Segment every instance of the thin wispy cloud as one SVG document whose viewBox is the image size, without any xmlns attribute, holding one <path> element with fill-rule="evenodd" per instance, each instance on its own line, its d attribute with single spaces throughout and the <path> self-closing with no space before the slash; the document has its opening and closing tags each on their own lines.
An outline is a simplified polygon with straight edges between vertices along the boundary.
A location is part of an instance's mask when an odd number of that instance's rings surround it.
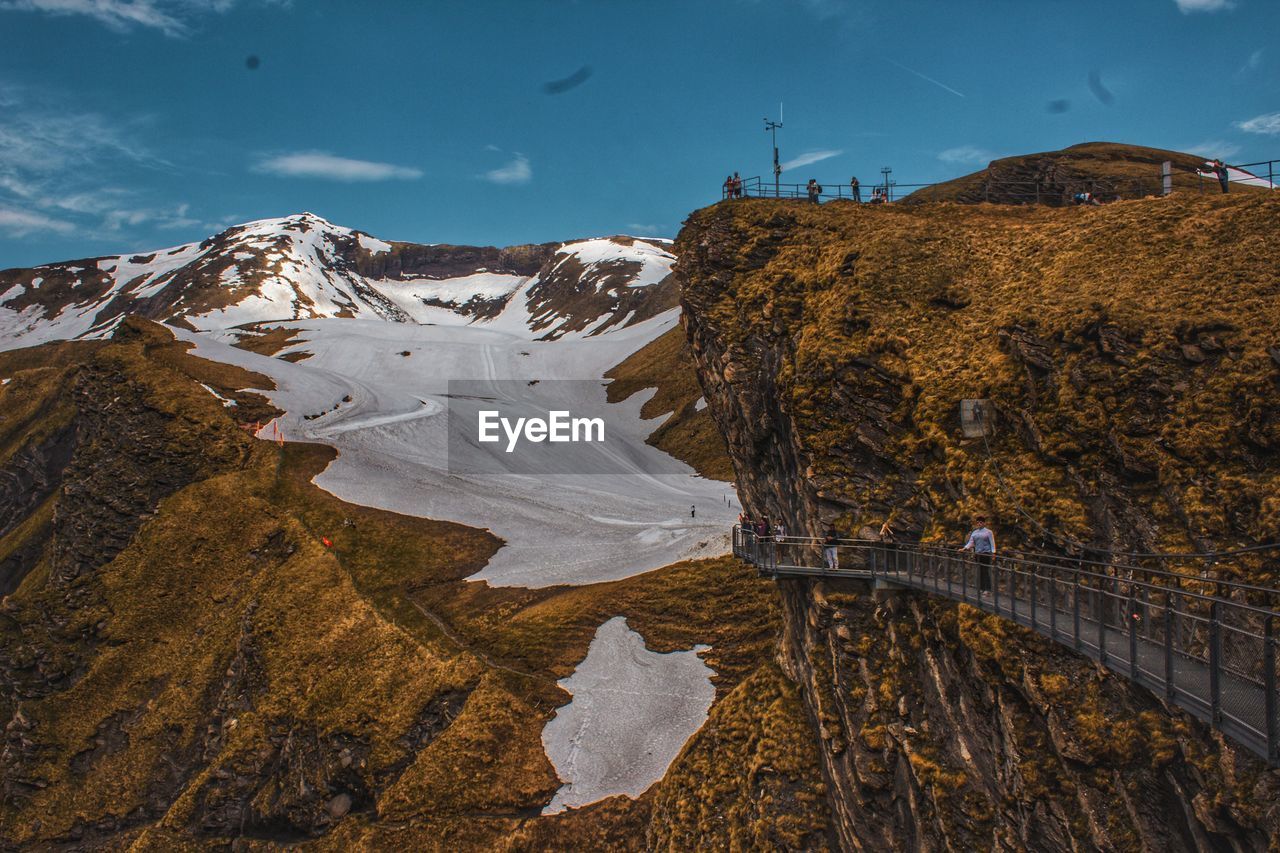
<svg viewBox="0 0 1280 853">
<path fill-rule="evenodd" d="M 662 226 L 650 224 L 630 223 L 625 226 L 629 234 L 640 236 L 657 236 L 662 230 Z"/>
<path fill-rule="evenodd" d="M 532 169 L 529 159 L 524 155 L 517 152 L 512 160 L 503 166 L 491 170 L 484 173 L 483 178 L 489 182 L 501 185 L 520 185 L 529 183 L 532 179 Z"/>
<path fill-rule="evenodd" d="M 255 172 L 281 177 L 296 178 L 309 178 L 351 183 L 396 180 L 416 180 L 424 174 L 420 169 L 388 163 L 343 157 L 320 151 L 303 151 L 290 153 L 264 156 L 252 167 Z"/>
<path fill-rule="evenodd" d="M 807 152 L 803 153 L 792 159 L 784 162 L 782 166 L 785 171 L 794 169 L 809 165 L 839 156 L 843 154 L 843 150 L 835 149 L 827 149 Z"/>
<path fill-rule="evenodd" d="M 1280 112 L 1258 115 L 1253 118 L 1235 123 L 1235 128 L 1250 133 L 1268 135 L 1280 135 Z"/>
<path fill-rule="evenodd" d="M 939 81 L 919 71 L 904 65 L 892 59 L 885 59 L 888 63 L 948 92 L 961 98 L 966 98 L 967 96 L 958 90 Z"/>
<path fill-rule="evenodd" d="M 1198 144 L 1183 148 L 1186 152 L 1210 159 L 1216 158 L 1223 159 L 1229 159 L 1240 153 L 1242 149 L 1238 144 L 1222 140 L 1208 140 Z"/>
<path fill-rule="evenodd" d="M 951 147 L 938 153 L 937 158 L 944 163 L 960 165 L 985 165 L 998 158 L 997 154 L 986 149 L 970 145 Z"/>
<path fill-rule="evenodd" d="M 0 86 L 0 99 L 5 107 L 0 119 L 0 231 L 13 237 L 42 234 L 98 236 L 118 233 L 143 224 L 160 228 L 192 228 L 209 224 L 194 216 L 186 203 L 150 204 L 139 192 L 121 187 L 129 175 L 171 166 L 135 138 L 139 122 L 78 111 L 47 91 L 34 95 L 17 86 Z"/>
<path fill-rule="evenodd" d="M 50 217 L 41 213 L 0 207 L 0 232 L 11 237 L 20 238 L 43 232 L 62 234 L 69 234 L 76 230 L 74 223 Z"/>
<path fill-rule="evenodd" d="M 1177 7 L 1182 14 L 1190 14 L 1198 12 L 1215 12 L 1233 9 L 1236 4 L 1231 0 L 1174 0 Z"/>
<path fill-rule="evenodd" d="M 214 12 L 225 12 L 234 5 L 234 0 L 0 0 L 0 11 L 35 12 L 58 16 L 76 16 L 87 17 L 117 32 L 126 32 L 137 28 L 158 30 L 166 35 L 176 37 L 190 34 L 194 17 Z"/>
</svg>

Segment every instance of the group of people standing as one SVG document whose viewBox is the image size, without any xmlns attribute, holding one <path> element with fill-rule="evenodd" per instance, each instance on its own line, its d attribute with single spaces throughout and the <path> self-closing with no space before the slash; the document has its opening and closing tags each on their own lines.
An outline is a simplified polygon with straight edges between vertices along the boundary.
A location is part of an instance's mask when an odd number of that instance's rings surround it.
<svg viewBox="0 0 1280 853">
<path fill-rule="evenodd" d="M 996 541 L 994 533 L 987 525 L 987 517 L 980 515 L 974 519 L 971 531 L 960 550 L 972 552 L 978 568 L 978 586 L 980 592 L 985 593 L 992 591 L 992 574 L 996 553 Z M 744 512 L 739 515 L 739 528 L 754 535 L 757 542 L 772 540 L 778 548 L 776 557 L 780 563 L 784 561 L 781 552 L 787 535 L 783 522 L 771 524 L 767 516 L 756 520 Z M 839 550 L 843 540 L 833 524 L 826 528 L 821 543 L 824 563 L 827 570 L 834 571 L 839 569 Z M 880 527 L 879 538 L 882 543 L 893 546 L 898 544 L 897 536 L 887 521 Z"/>
<path fill-rule="evenodd" d="M 722 185 L 722 196 L 726 199 L 739 199 L 745 197 L 744 183 L 738 172 L 734 172 L 725 179 Z M 811 177 L 806 184 L 806 194 L 809 201 L 814 204 L 819 204 L 824 190 L 823 186 Z M 882 186 L 874 186 L 868 203 L 875 204 L 890 202 L 888 189 Z M 858 179 L 855 175 L 850 181 L 851 199 L 856 203 L 862 203 L 861 186 Z"/>
<path fill-rule="evenodd" d="M 736 199 L 744 197 L 743 182 L 738 172 L 734 172 L 725 179 L 722 189 L 724 198 L 729 199 Z"/>
</svg>

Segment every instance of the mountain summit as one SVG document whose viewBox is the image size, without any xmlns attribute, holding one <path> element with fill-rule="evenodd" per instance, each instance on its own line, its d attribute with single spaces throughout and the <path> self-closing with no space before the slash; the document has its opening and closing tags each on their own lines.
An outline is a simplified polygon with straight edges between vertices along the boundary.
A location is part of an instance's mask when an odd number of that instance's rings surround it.
<svg viewBox="0 0 1280 853">
<path fill-rule="evenodd" d="M 369 318 L 402 323 L 490 322 L 510 306 L 528 313 L 521 320 L 550 339 L 571 332 L 590 333 L 643 320 L 675 304 L 675 290 L 665 282 L 674 258 L 666 241 L 617 237 L 497 248 L 384 241 L 308 212 L 234 226 L 201 242 L 131 254 L 78 260 L 0 271 L 0 334 L 12 348 L 58 339 L 102 337 L 110 333 L 125 315 L 136 315 L 191 329 L 209 330 L 266 322 L 325 317 Z"/>
</svg>

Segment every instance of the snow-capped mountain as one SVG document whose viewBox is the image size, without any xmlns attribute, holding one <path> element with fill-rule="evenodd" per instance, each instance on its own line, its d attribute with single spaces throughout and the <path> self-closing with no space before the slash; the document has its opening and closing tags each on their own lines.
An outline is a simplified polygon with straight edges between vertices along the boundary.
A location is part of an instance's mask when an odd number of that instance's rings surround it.
<svg viewBox="0 0 1280 853">
<path fill-rule="evenodd" d="M 201 242 L 159 250 L 0 271 L 0 348 L 27 346 L 51 340 L 107 336 L 124 315 L 133 314 L 195 330 L 211 330 L 276 321 L 328 317 L 377 319 L 402 323 L 484 323 L 513 313 L 543 338 L 553 339 L 570 332 L 594 333 L 644 320 L 676 304 L 676 293 L 668 275 L 675 260 L 666 241 L 617 237 L 498 248 L 388 242 L 305 213 L 237 225 Z"/>
</svg>

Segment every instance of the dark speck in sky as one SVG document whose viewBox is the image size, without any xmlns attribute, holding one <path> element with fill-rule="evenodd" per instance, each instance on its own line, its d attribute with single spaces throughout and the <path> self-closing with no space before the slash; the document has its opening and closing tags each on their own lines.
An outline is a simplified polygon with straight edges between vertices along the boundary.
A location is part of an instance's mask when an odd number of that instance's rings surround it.
<svg viewBox="0 0 1280 853">
<path fill-rule="evenodd" d="M 572 74 L 564 78 L 547 82 L 542 87 L 547 94 L 557 95 L 568 91 L 580 85 L 590 78 L 593 72 L 591 66 L 583 66 Z"/>
<path fill-rule="evenodd" d="M 1100 73 L 1096 70 L 1092 70 L 1089 74 L 1088 83 L 1091 91 L 1098 101 L 1105 105 L 1111 105 L 1114 101 L 1114 96 L 1106 87 L 1102 81 Z"/>
<path fill-rule="evenodd" d="M 256 70 L 260 65 L 260 58 L 256 55 L 249 55 L 245 61 L 246 68 L 250 70 Z"/>
<path fill-rule="evenodd" d="M 1047 103 L 1047 111 L 1052 114 L 1060 114 L 1068 112 L 1071 107 L 1070 101 L 1066 99 L 1055 99 Z"/>
</svg>

